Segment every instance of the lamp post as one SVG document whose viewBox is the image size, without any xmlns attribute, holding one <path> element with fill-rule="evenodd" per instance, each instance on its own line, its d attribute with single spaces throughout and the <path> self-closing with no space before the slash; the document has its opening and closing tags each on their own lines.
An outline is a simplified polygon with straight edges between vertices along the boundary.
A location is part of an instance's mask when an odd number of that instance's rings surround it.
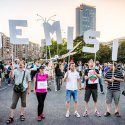
<svg viewBox="0 0 125 125">
<path fill-rule="evenodd" d="M 52 18 L 56 16 L 55 14 L 47 18 L 45 18 L 38 14 L 35 14 L 39 17 L 41 18 L 36 20 L 38 21 L 42 21 L 41 20 L 45 23 L 46 23 L 50 21 L 56 21 L 52 19 Z M 46 46 L 46 62 L 47 60 L 47 44 Z M 49 49 L 49 53 L 51 59 L 50 48 L 50 47 L 48 47 Z M 57 47 L 58 48 L 58 44 Z M 58 51 L 58 49 L 56 50 Z"/>
</svg>

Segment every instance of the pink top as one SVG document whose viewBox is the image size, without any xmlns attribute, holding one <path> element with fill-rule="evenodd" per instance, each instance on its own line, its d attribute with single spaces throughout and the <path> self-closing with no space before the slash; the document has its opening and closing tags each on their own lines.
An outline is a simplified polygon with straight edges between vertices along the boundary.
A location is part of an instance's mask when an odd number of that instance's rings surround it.
<svg viewBox="0 0 125 125">
<path fill-rule="evenodd" d="M 38 75 L 37 76 L 35 75 L 35 77 L 37 81 L 47 81 L 48 78 L 48 74 L 41 74 L 41 73 L 38 73 Z M 45 92 L 48 92 L 48 90 L 47 89 L 37 89 L 37 85 L 36 85 L 36 92 L 38 92 L 38 93 L 45 93 Z M 37 78 L 36 78 L 37 77 Z"/>
</svg>

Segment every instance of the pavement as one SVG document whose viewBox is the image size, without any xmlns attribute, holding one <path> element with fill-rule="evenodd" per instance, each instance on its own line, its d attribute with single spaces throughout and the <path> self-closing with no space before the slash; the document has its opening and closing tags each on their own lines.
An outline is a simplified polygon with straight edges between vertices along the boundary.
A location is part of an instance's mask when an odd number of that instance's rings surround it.
<svg viewBox="0 0 125 125">
<path fill-rule="evenodd" d="M 55 88 L 53 83 L 51 86 L 52 91 L 49 91 L 46 98 L 44 111 L 46 116 L 46 119 L 40 122 L 37 122 L 37 105 L 38 105 L 36 97 L 32 92 L 27 98 L 26 118 L 27 119 L 23 122 L 22 123 L 19 119 L 20 101 L 19 101 L 16 112 L 15 117 L 15 122 L 10 125 L 125 125 L 125 96 L 121 95 L 120 104 L 120 108 L 121 118 L 118 118 L 114 116 L 114 102 L 112 105 L 112 113 L 111 117 L 106 118 L 103 116 L 105 112 L 106 110 L 105 99 L 105 95 L 100 94 L 100 92 L 99 91 L 98 105 L 98 109 L 99 111 L 102 115 L 102 117 L 98 118 L 99 117 L 94 116 L 93 104 L 92 97 L 89 104 L 89 117 L 86 118 L 82 117 L 82 115 L 84 111 L 84 91 L 83 89 L 81 95 L 79 95 L 79 107 L 78 112 L 80 113 L 81 117 L 82 118 L 77 118 L 72 114 L 74 114 L 73 101 L 71 103 L 71 111 L 70 109 L 71 114 L 70 118 L 66 118 L 65 115 L 66 111 L 65 106 L 65 85 L 62 86 L 61 91 L 55 92 Z M 12 97 L 12 86 L 10 87 L 5 85 L 6 88 L 2 90 L 0 90 L 0 125 L 5 125 L 5 121 L 6 121 L 8 117 L 10 112 L 10 108 Z M 125 85 L 123 83 L 121 89 L 123 90 L 125 89 Z M 106 88 L 105 84 L 104 87 L 105 88 Z"/>
</svg>

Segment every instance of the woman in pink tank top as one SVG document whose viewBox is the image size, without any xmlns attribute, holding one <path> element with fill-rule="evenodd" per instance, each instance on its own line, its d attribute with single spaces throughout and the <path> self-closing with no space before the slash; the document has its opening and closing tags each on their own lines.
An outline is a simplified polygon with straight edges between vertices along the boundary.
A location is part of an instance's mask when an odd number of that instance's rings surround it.
<svg viewBox="0 0 125 125">
<path fill-rule="evenodd" d="M 44 66 L 42 66 L 39 68 L 39 72 L 37 73 L 36 74 L 34 78 L 34 95 L 35 93 L 38 101 L 38 116 L 37 120 L 40 121 L 45 118 L 43 111 L 44 107 L 44 103 L 47 93 L 47 84 L 48 74 L 44 74 Z"/>
</svg>

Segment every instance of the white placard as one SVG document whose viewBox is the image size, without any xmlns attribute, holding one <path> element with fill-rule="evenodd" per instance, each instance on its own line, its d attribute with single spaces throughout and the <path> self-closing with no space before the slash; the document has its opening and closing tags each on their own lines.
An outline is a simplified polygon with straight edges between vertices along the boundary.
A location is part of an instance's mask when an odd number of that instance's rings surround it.
<svg viewBox="0 0 125 125">
<path fill-rule="evenodd" d="M 57 39 L 57 43 L 60 44 L 62 43 L 62 39 L 61 30 L 60 23 L 61 22 L 57 21 L 52 24 L 52 25 L 47 22 L 43 23 L 43 25 L 45 36 L 46 44 L 47 46 L 52 45 L 51 40 L 50 33 L 52 33 L 52 35 L 55 31 Z"/>
<path fill-rule="evenodd" d="M 118 45 L 119 47 L 118 42 L 120 40 L 116 39 L 114 40 L 113 41 L 112 54 L 112 61 L 117 61 L 118 49 Z"/>
<path fill-rule="evenodd" d="M 20 29 L 15 28 L 18 26 L 21 27 L 27 27 L 27 20 L 9 20 L 9 24 L 10 38 L 10 42 L 13 44 L 29 44 L 29 39 L 28 38 L 20 38 L 16 36 L 20 36 L 21 37 L 22 35 L 22 30 Z"/>
<path fill-rule="evenodd" d="M 97 38 L 94 37 L 100 37 L 100 32 L 96 31 L 89 30 L 85 32 L 84 33 L 84 40 L 86 44 L 92 44 L 95 46 L 93 47 L 83 47 L 83 51 L 82 49 L 83 52 L 92 53 L 96 53 L 99 49 L 99 41 L 95 39 Z"/>
<path fill-rule="evenodd" d="M 47 89 L 47 81 L 38 81 L 37 84 L 37 89 Z"/>
<path fill-rule="evenodd" d="M 2 47 L 2 34 L 0 32 L 0 50 Z"/>
<path fill-rule="evenodd" d="M 73 48 L 73 34 L 74 28 L 72 27 L 68 27 L 67 32 L 67 50 L 72 50 Z"/>
</svg>

